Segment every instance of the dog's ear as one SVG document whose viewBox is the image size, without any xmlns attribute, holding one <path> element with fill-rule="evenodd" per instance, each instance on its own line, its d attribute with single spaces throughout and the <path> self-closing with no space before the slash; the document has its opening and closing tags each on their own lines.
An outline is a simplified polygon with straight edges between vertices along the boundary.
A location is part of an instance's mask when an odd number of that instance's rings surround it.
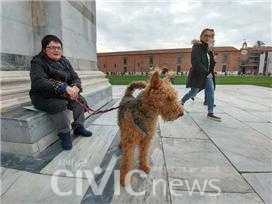
<svg viewBox="0 0 272 204">
<path fill-rule="evenodd" d="M 158 70 L 156 70 L 151 77 L 150 83 L 150 87 L 153 89 L 157 89 L 159 87 L 160 79 L 160 75 Z"/>
</svg>

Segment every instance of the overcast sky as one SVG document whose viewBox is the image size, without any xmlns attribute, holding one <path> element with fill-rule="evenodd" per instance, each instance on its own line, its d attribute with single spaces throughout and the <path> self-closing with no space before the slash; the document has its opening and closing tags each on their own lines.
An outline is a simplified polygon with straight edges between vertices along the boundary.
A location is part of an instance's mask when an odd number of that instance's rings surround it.
<svg viewBox="0 0 272 204">
<path fill-rule="evenodd" d="M 233 46 L 240 49 L 244 38 L 250 47 L 258 40 L 263 41 L 266 45 L 271 46 L 272 30 L 271 26 L 272 20 L 272 5 L 271 0 L 261 1 L 251 0 L 247 1 L 243 0 L 237 1 L 233 0 L 224 2 L 219 0 L 202 1 L 176 0 L 96 0 L 97 36 L 97 52 L 104 52 L 125 51 L 140 50 L 179 48 L 186 48 L 191 47 L 191 40 L 195 38 L 199 38 L 200 33 L 203 28 L 214 28 L 216 33 L 216 46 Z"/>
</svg>

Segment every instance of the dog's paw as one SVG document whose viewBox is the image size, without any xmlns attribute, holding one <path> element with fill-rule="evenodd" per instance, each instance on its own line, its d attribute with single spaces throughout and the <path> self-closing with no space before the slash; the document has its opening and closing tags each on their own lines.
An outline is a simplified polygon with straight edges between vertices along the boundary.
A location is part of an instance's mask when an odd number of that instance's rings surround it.
<svg viewBox="0 0 272 204">
<path fill-rule="evenodd" d="M 122 187 L 125 187 L 125 180 L 124 179 L 120 179 L 120 183 Z"/>
<path fill-rule="evenodd" d="M 120 183 L 122 187 L 126 187 L 130 185 L 131 185 L 131 180 L 130 179 L 126 179 L 121 177 L 120 179 Z"/>
<path fill-rule="evenodd" d="M 148 165 L 141 165 L 140 168 L 140 170 L 142 170 L 146 173 L 148 174 L 151 170 L 151 167 Z"/>
</svg>

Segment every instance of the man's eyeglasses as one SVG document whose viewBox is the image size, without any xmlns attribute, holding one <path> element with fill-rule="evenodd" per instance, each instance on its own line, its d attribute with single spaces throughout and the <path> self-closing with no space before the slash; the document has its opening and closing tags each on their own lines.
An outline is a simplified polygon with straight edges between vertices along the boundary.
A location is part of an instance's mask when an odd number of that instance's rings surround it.
<svg viewBox="0 0 272 204">
<path fill-rule="evenodd" d="M 61 51 L 64 49 L 62 47 L 56 46 L 47 46 L 46 48 L 50 49 L 51 50 Z"/>
</svg>

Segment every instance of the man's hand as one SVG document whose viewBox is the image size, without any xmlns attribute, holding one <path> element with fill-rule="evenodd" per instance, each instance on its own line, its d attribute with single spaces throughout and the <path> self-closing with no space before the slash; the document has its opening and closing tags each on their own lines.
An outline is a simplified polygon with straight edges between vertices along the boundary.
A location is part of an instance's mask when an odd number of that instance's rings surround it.
<svg viewBox="0 0 272 204">
<path fill-rule="evenodd" d="M 212 78 L 213 77 L 212 73 L 209 73 L 207 76 L 207 78 Z"/>
<path fill-rule="evenodd" d="M 74 86 L 72 86 L 74 87 L 68 86 L 66 90 L 66 91 L 70 97 L 71 100 L 74 100 L 78 98 L 78 94 L 80 90 L 78 87 Z"/>
</svg>

